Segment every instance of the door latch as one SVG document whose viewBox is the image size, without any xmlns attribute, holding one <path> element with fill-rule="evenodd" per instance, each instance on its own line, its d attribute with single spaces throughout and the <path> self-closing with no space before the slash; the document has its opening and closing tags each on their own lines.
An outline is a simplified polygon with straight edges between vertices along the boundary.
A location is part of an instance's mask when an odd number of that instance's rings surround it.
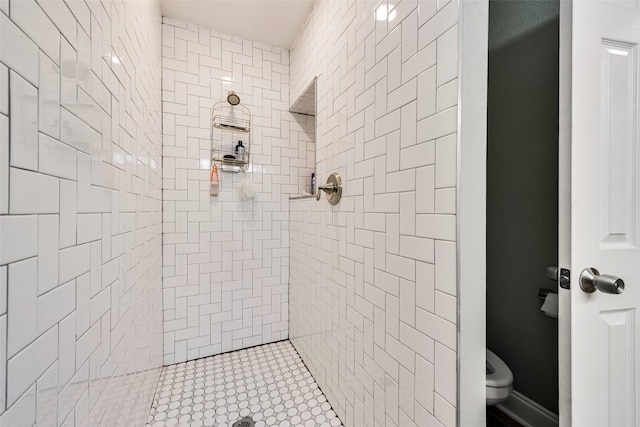
<svg viewBox="0 0 640 427">
<path fill-rule="evenodd" d="M 570 289 L 570 270 L 562 268 L 558 269 L 555 265 L 547 268 L 546 273 L 547 278 L 558 282 L 559 286 L 564 289 Z"/>
<path fill-rule="evenodd" d="M 560 287 L 564 289 L 570 289 L 570 270 L 568 269 L 561 268 L 560 270 L 560 274 L 558 282 Z"/>
</svg>

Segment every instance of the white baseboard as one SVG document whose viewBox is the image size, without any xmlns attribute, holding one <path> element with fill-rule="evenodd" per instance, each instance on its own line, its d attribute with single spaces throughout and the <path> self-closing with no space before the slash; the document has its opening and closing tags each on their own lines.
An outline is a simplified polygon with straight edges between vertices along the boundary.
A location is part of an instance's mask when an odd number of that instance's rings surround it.
<svg viewBox="0 0 640 427">
<path fill-rule="evenodd" d="M 509 399 L 497 405 L 499 409 L 512 418 L 526 427 L 557 427 L 559 424 L 559 419 L 557 415 L 525 396 L 514 390 Z"/>
</svg>

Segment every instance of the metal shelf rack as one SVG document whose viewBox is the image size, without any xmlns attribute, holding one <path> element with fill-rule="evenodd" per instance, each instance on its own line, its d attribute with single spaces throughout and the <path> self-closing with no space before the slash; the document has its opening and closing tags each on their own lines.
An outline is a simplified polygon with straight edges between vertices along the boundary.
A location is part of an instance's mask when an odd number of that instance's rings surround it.
<svg viewBox="0 0 640 427">
<path fill-rule="evenodd" d="M 250 110 L 246 106 L 240 105 L 231 105 L 226 101 L 220 101 L 213 105 L 211 120 L 211 163 L 217 165 L 221 171 L 234 172 L 247 171 L 249 166 L 250 160 L 251 133 L 252 119 Z M 242 141 L 246 151 L 242 154 L 234 152 L 238 141 Z"/>
</svg>

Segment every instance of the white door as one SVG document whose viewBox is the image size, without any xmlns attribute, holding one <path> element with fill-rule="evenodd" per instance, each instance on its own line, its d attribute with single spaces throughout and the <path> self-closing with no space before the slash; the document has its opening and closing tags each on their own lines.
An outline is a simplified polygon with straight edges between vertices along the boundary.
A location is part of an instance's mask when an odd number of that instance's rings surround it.
<svg viewBox="0 0 640 427">
<path fill-rule="evenodd" d="M 640 101 L 638 89 L 640 85 L 640 13 L 637 0 L 601 1 L 575 0 L 572 5 L 571 102 L 571 378 L 571 417 L 573 426 L 640 426 L 640 147 Z M 621 294 L 610 294 L 597 290 L 592 293 L 583 292 L 580 285 L 580 273 L 587 267 L 595 268 L 602 274 L 614 275 L 623 280 L 626 286 Z M 603 277 L 597 284 L 612 286 L 615 279 Z"/>
</svg>

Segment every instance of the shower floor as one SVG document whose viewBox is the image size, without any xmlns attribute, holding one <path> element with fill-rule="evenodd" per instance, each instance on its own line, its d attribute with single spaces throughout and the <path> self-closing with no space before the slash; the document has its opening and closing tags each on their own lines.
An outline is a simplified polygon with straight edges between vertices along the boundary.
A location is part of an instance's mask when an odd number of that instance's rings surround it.
<svg viewBox="0 0 640 427">
<path fill-rule="evenodd" d="M 175 426 L 197 427 L 202 426 L 229 427 L 246 416 L 251 416 L 255 423 L 255 427 L 273 426 L 286 427 L 300 426 L 307 427 L 343 427 L 340 421 L 293 346 L 288 340 L 163 367 L 147 424 L 152 427 Z"/>
</svg>

